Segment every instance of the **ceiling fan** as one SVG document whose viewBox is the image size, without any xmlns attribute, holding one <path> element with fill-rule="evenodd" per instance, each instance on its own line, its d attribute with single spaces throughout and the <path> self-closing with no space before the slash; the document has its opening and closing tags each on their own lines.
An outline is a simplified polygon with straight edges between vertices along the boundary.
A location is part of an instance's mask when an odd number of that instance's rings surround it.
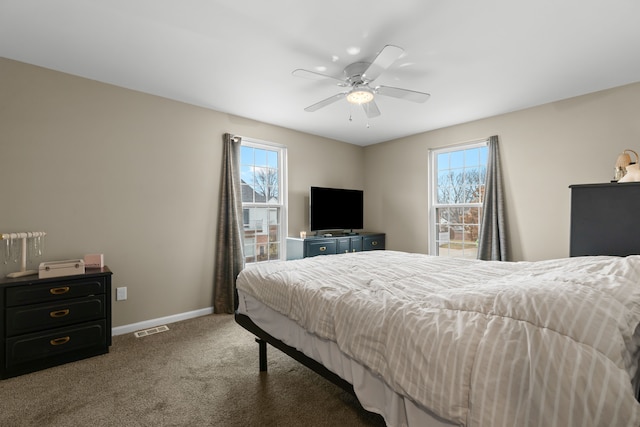
<svg viewBox="0 0 640 427">
<path fill-rule="evenodd" d="M 345 98 L 351 103 L 361 105 L 367 117 L 372 118 L 381 115 L 380 111 L 374 99 L 377 94 L 420 103 L 425 102 L 431 94 L 412 90 L 380 85 L 372 86 L 373 82 L 391 65 L 401 56 L 404 50 L 396 45 L 386 45 L 376 56 L 372 62 L 356 62 L 349 65 L 343 70 L 344 78 L 339 78 L 304 69 L 297 69 L 292 72 L 294 76 L 316 80 L 321 79 L 330 79 L 336 81 L 338 86 L 348 88 L 349 90 L 339 93 L 307 107 L 305 111 L 312 112 Z"/>
</svg>

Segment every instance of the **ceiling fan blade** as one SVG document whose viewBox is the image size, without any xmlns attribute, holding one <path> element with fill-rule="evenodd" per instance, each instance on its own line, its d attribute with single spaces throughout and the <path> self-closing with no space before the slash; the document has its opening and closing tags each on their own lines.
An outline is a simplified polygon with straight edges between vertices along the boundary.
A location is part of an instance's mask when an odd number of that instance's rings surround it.
<svg viewBox="0 0 640 427">
<path fill-rule="evenodd" d="M 394 45 L 386 45 L 377 55 L 373 61 L 362 75 L 363 80 L 371 82 L 378 78 L 382 73 L 386 69 L 401 56 L 404 51 L 402 48 Z"/>
<path fill-rule="evenodd" d="M 368 118 L 372 118 L 377 117 L 381 115 L 381 113 L 376 103 L 373 100 L 367 103 L 361 104 Z"/>
<path fill-rule="evenodd" d="M 347 93 L 348 92 L 344 92 L 332 96 L 321 101 L 310 106 L 305 108 L 304 110 L 308 112 L 313 112 L 318 110 L 319 109 L 329 105 L 345 97 Z"/>
<path fill-rule="evenodd" d="M 302 69 L 297 69 L 292 72 L 293 76 L 314 80 L 322 80 L 329 79 L 337 81 L 340 86 L 347 86 L 344 80 L 338 78 L 313 71 Z"/>
<path fill-rule="evenodd" d="M 426 101 L 430 96 L 430 94 L 411 90 L 393 87 L 385 86 L 379 86 L 374 89 L 375 93 L 382 95 L 389 96 L 414 102 L 421 103 Z"/>
</svg>

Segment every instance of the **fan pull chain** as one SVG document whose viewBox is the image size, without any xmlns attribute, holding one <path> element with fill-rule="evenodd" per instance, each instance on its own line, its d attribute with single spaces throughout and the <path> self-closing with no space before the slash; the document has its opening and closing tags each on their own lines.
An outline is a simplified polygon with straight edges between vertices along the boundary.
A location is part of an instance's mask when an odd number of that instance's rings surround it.
<svg viewBox="0 0 640 427">
<path fill-rule="evenodd" d="M 348 120 L 349 122 L 353 122 L 352 113 L 352 108 L 350 105 L 349 110 L 349 116 Z M 370 128 L 370 124 L 368 116 L 367 118 L 366 127 L 367 129 Z"/>
</svg>

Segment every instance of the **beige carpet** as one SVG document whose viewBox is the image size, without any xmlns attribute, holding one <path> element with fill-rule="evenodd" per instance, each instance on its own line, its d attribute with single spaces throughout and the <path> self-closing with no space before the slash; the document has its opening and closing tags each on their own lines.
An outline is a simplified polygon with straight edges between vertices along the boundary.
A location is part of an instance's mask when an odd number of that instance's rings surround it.
<svg viewBox="0 0 640 427">
<path fill-rule="evenodd" d="M 167 325 L 170 331 L 137 339 L 131 334 L 114 337 L 111 353 L 38 372 L 0 381 L 0 426 L 292 426 L 384 426 L 382 419 L 363 410 L 350 395 L 274 348 L 269 347 L 269 373 L 258 373 L 258 349 L 253 336 L 235 323 L 232 315 L 211 315 Z"/>
</svg>

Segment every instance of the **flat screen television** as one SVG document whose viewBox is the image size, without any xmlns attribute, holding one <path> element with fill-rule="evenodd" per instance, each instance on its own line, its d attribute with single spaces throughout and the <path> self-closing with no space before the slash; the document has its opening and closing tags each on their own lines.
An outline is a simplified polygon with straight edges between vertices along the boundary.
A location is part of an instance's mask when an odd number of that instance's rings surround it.
<svg viewBox="0 0 640 427">
<path fill-rule="evenodd" d="M 329 230 L 349 230 L 351 231 L 363 228 L 363 190 L 357 190 L 317 187 L 310 187 L 310 227 L 311 231 Z"/>
</svg>

